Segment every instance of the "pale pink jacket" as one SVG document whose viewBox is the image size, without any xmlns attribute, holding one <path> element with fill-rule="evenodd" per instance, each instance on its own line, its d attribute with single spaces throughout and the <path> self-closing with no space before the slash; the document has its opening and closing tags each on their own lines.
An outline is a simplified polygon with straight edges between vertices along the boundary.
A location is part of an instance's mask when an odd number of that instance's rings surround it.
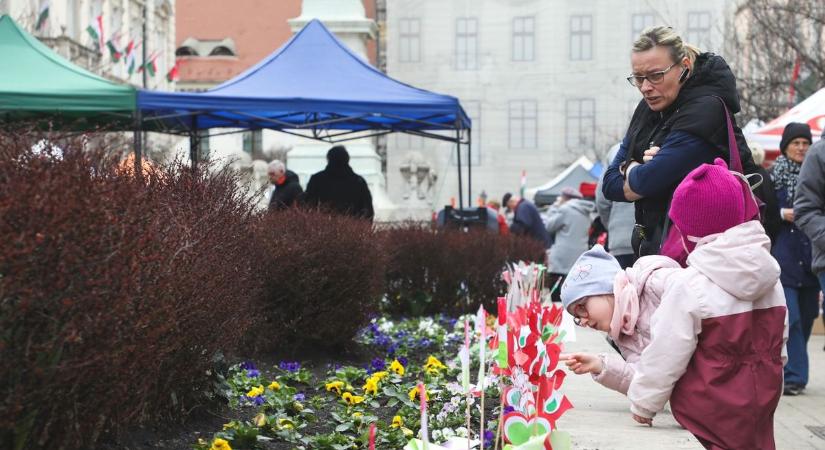
<svg viewBox="0 0 825 450">
<path fill-rule="evenodd" d="M 706 448 L 753 449 L 774 449 L 773 416 L 782 391 L 783 364 L 788 328 L 785 298 L 779 281 L 780 267 L 770 253 L 770 241 L 758 221 L 750 221 L 719 234 L 702 238 L 687 259 L 688 268 L 668 273 L 664 281 L 660 305 L 650 319 L 651 339 L 635 366 L 635 373 L 627 391 L 632 413 L 649 418 L 661 410 L 669 399 L 675 419 L 695 435 Z"/>
<path fill-rule="evenodd" d="M 650 318 L 659 306 L 664 291 L 666 277 L 675 270 L 680 270 L 681 266 L 673 260 L 667 257 L 655 255 L 639 258 L 633 266 L 618 274 L 614 283 L 614 294 L 617 304 L 623 301 L 637 301 L 639 305 L 639 313 L 633 335 L 621 334 L 614 342 L 621 352 L 621 356 L 614 353 L 599 355 L 604 363 L 603 370 L 597 375 L 593 375 L 594 380 L 608 388 L 626 394 L 635 371 L 635 365 L 638 361 L 643 350 L 650 343 Z M 621 289 L 620 278 L 626 277 L 629 289 Z"/>
</svg>

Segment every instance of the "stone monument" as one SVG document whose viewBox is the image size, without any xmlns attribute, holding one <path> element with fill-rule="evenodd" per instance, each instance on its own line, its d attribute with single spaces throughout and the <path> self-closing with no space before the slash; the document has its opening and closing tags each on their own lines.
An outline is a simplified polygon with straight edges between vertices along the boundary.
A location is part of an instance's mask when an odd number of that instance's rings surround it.
<svg viewBox="0 0 825 450">
<path fill-rule="evenodd" d="M 299 32 L 311 19 L 318 19 L 351 50 L 365 61 L 368 61 L 367 52 L 367 39 L 375 38 L 377 26 L 373 20 L 366 17 L 362 0 L 303 0 L 301 16 L 288 21 L 294 33 Z M 396 209 L 389 198 L 386 188 L 386 181 L 381 168 L 381 160 L 376 151 L 374 137 L 344 142 L 350 156 L 350 164 L 354 171 L 365 179 L 370 189 L 377 221 L 391 220 Z M 312 174 L 324 169 L 326 165 L 326 153 L 334 144 L 302 139 L 296 142 L 288 155 L 289 169 L 297 173 L 305 188 Z"/>
</svg>

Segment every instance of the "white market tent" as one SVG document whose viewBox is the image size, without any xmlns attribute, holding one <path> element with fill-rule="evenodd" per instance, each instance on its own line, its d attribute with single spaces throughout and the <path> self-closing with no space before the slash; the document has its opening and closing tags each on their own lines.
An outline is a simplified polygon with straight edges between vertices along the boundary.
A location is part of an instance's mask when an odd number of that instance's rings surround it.
<svg viewBox="0 0 825 450">
<path fill-rule="evenodd" d="M 825 88 L 823 88 L 786 112 L 760 128 L 749 132 L 745 132 L 746 139 L 760 144 L 769 155 L 769 159 L 773 159 L 779 152 L 779 145 L 784 127 L 791 122 L 808 123 L 811 127 L 814 143 L 819 140 L 825 126 Z"/>
</svg>

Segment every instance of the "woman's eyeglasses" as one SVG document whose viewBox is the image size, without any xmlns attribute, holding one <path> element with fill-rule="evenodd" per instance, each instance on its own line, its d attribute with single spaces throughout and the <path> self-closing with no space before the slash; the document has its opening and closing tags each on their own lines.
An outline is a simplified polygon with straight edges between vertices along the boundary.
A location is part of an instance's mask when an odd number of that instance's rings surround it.
<svg viewBox="0 0 825 450">
<path fill-rule="evenodd" d="M 646 79 L 652 84 L 658 84 L 662 82 L 666 73 L 672 69 L 677 63 L 673 63 L 666 69 L 661 71 L 653 72 L 645 76 L 643 75 L 632 75 L 626 78 L 633 87 L 640 88 L 643 84 Z"/>
</svg>

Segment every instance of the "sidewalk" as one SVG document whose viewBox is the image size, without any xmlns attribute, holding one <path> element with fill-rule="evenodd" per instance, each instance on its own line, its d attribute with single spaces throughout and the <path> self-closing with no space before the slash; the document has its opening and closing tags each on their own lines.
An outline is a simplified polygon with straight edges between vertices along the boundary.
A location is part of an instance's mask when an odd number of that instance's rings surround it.
<svg viewBox="0 0 825 450">
<path fill-rule="evenodd" d="M 558 421 L 558 428 L 570 433 L 574 449 L 591 450 L 619 449 L 636 450 L 642 447 L 648 450 L 661 449 L 703 449 L 694 437 L 676 423 L 667 406 L 664 412 L 657 415 L 652 428 L 640 425 L 632 419 L 626 397 L 614 391 L 609 390 L 594 382 L 589 375 L 577 376 L 569 371 L 563 389 L 575 407 Z M 809 343 L 810 375 L 809 385 L 802 395 L 795 397 L 782 397 L 775 418 L 775 431 L 777 448 L 781 450 L 816 449 L 825 449 L 825 352 L 823 348 L 825 336 L 812 336 Z M 613 351 L 603 338 L 603 334 L 590 330 L 578 328 L 576 332 L 576 342 L 565 343 L 565 351 L 604 352 Z"/>
</svg>

